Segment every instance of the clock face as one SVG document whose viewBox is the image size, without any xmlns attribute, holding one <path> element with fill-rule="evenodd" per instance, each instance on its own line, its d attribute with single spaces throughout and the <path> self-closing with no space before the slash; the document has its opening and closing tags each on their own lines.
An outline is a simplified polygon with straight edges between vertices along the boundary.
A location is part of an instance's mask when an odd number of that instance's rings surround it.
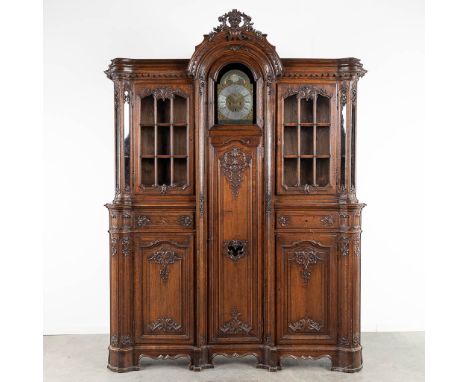
<svg viewBox="0 0 468 382">
<path fill-rule="evenodd" d="M 218 87 L 218 119 L 219 123 L 253 123 L 253 87 L 247 75 L 239 70 L 230 70 L 222 78 Z"/>
</svg>

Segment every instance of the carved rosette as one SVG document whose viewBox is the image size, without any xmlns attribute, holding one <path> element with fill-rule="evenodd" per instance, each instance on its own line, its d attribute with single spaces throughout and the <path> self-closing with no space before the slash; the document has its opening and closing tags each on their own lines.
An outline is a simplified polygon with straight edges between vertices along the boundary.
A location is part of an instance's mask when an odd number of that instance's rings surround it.
<svg viewBox="0 0 468 382">
<path fill-rule="evenodd" d="M 278 218 L 278 222 L 281 227 L 286 227 L 288 225 L 289 221 L 289 217 L 285 216 L 281 216 Z"/>
<path fill-rule="evenodd" d="M 118 335 L 114 334 L 112 334 L 110 340 L 110 345 L 114 347 L 118 347 L 120 345 L 119 344 L 123 347 L 130 347 L 133 343 L 132 337 L 128 335 L 120 336 L 120 339 Z"/>
<path fill-rule="evenodd" d="M 350 345 L 350 341 L 347 336 L 343 336 L 339 339 L 338 343 L 340 346 L 349 347 Z"/>
<path fill-rule="evenodd" d="M 235 262 L 239 261 L 242 257 L 246 256 L 248 251 L 248 241 L 242 240 L 230 240 L 228 241 L 224 241 L 224 254 L 228 257 Z"/>
<path fill-rule="evenodd" d="M 141 215 L 137 217 L 137 225 L 138 227 L 142 227 L 146 226 L 146 225 L 151 223 L 151 221 L 149 217 L 145 215 Z"/>
<path fill-rule="evenodd" d="M 305 333 L 312 332 L 318 332 L 321 330 L 322 326 L 320 323 L 313 320 L 307 316 L 303 318 L 302 318 L 297 321 L 289 323 L 288 328 L 290 331 L 295 332 Z"/>
<path fill-rule="evenodd" d="M 167 317 L 162 317 L 147 325 L 148 329 L 153 332 L 169 333 L 173 332 L 177 332 L 181 330 L 182 329 L 182 325 L 174 320 L 174 319 Z"/>
<path fill-rule="evenodd" d="M 229 151 L 224 153 L 220 160 L 221 167 L 230 185 L 232 193 L 235 198 L 238 196 L 239 190 L 241 185 L 243 172 L 250 166 L 251 160 L 251 156 L 245 153 L 238 147 L 234 147 Z"/>
<path fill-rule="evenodd" d="M 310 266 L 317 263 L 323 259 L 319 256 L 320 251 L 312 247 L 310 247 L 303 250 L 293 252 L 291 258 L 290 256 L 288 260 L 302 267 L 301 275 L 306 285 L 310 279 L 311 275 Z"/>
<path fill-rule="evenodd" d="M 360 345 L 360 333 L 355 333 L 353 337 L 353 338 L 352 342 L 354 347 L 356 347 Z"/>
<path fill-rule="evenodd" d="M 181 215 L 183 216 L 179 216 L 177 219 L 178 224 L 184 227 L 188 228 L 192 226 L 193 222 L 193 220 L 191 216 L 185 215 Z"/>
<path fill-rule="evenodd" d="M 174 251 L 166 250 L 162 250 L 152 254 L 152 255 L 148 256 L 148 261 L 153 261 L 161 266 L 160 275 L 161 280 L 165 282 L 168 280 L 169 275 L 169 271 L 168 266 L 175 263 L 177 261 L 182 260 L 182 257 Z"/>
<path fill-rule="evenodd" d="M 252 329 L 250 325 L 244 322 L 239 319 L 241 314 L 236 307 L 232 309 L 231 315 L 232 319 L 223 324 L 219 329 L 221 333 L 226 334 L 248 334 Z"/>
</svg>

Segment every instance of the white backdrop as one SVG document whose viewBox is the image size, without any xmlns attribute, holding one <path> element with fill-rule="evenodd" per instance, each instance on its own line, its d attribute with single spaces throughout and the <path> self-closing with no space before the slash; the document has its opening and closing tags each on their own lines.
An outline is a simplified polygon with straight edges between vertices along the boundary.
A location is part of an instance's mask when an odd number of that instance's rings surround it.
<svg viewBox="0 0 468 382">
<path fill-rule="evenodd" d="M 152 0 L 82 0 L 78 1 L 44 0 L 45 74 L 45 172 L 44 334 L 76 333 L 107 333 L 109 316 L 107 211 L 103 205 L 113 199 L 113 86 L 103 73 L 112 57 L 151 58 L 189 58 L 204 34 L 218 24 L 217 17 L 235 7 L 251 16 L 256 28 L 267 34 L 270 42 L 276 46 L 280 57 L 359 57 L 369 72 L 359 83 L 358 142 L 358 198 L 368 204 L 363 213 L 362 262 L 362 331 L 391 331 L 424 330 L 422 224 L 422 147 L 424 71 L 424 5 L 422 0 L 288 1 L 180 1 L 160 2 Z"/>
</svg>

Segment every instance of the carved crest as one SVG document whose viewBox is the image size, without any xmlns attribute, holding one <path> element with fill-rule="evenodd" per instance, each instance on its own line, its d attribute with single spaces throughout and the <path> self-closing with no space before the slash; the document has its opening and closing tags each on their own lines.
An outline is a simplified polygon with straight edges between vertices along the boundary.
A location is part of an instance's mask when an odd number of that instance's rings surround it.
<svg viewBox="0 0 468 382">
<path fill-rule="evenodd" d="M 231 315 L 232 319 L 221 326 L 219 330 L 225 334 L 238 334 L 243 333 L 248 334 L 252 329 L 250 325 L 244 322 L 239 319 L 240 313 L 236 307 L 232 309 Z"/>
<path fill-rule="evenodd" d="M 218 26 L 213 28 L 213 30 L 208 36 L 208 40 L 212 41 L 216 34 L 224 32 L 225 39 L 229 41 L 234 40 L 244 40 L 249 38 L 245 32 L 252 32 L 256 37 L 260 39 L 264 39 L 266 35 L 261 32 L 254 29 L 251 21 L 251 17 L 242 12 L 238 11 L 236 8 L 231 11 L 226 13 L 217 19 L 222 23 Z"/>
<path fill-rule="evenodd" d="M 245 153 L 238 147 L 234 147 L 229 151 L 222 156 L 220 161 L 224 174 L 229 182 L 234 197 L 238 196 L 240 185 L 241 185 L 243 172 L 249 167 L 251 160 L 251 156 Z"/>
<path fill-rule="evenodd" d="M 247 52 L 263 65 L 266 64 L 265 68 L 267 73 L 276 76 L 283 74 L 283 66 L 274 46 L 267 41 L 265 34 L 253 28 L 253 23 L 251 17 L 240 11 L 234 9 L 217 18 L 220 24 L 214 28 L 210 33 L 204 36 L 204 40 L 196 49 L 188 65 L 188 73 L 199 80 L 200 88 L 200 94 L 204 94 L 205 80 L 205 68 L 210 66 L 211 60 L 214 55 L 213 46 L 218 45 L 214 48 L 235 53 L 239 51 Z M 199 78 L 202 74 L 203 78 Z"/>
</svg>

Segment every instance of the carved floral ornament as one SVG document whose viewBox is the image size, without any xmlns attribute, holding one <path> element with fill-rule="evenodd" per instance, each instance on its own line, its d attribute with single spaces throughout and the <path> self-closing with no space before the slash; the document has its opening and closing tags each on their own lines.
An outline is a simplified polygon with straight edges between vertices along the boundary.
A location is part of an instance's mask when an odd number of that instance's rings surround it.
<svg viewBox="0 0 468 382">
<path fill-rule="evenodd" d="M 182 96 L 180 97 L 188 98 L 188 95 L 178 88 L 164 87 L 160 87 L 158 88 L 153 88 L 155 89 L 147 88 L 143 89 L 140 94 L 140 97 L 144 97 L 148 96 L 152 94 L 156 99 L 162 99 L 162 100 L 174 98 L 175 95 Z"/>
<path fill-rule="evenodd" d="M 313 86 L 302 86 L 296 89 L 292 88 L 288 88 L 284 96 L 286 98 L 292 95 L 296 95 L 298 97 L 296 98 L 304 99 L 308 100 L 313 99 L 319 95 L 329 98 L 333 97 L 332 96 L 332 95 L 322 88 L 318 88 Z"/>
<path fill-rule="evenodd" d="M 305 284 L 309 282 L 311 276 L 311 272 L 310 267 L 318 262 L 323 260 L 319 255 L 323 252 L 313 247 L 308 247 L 304 249 L 292 252 L 288 260 L 296 264 L 302 268 L 301 275 Z"/>
<path fill-rule="evenodd" d="M 245 322 L 241 321 L 239 318 L 241 315 L 238 309 L 234 307 L 231 313 L 232 319 L 224 323 L 219 329 L 221 333 L 226 334 L 238 334 L 242 333 L 247 334 L 252 330 L 251 326 Z"/>
<path fill-rule="evenodd" d="M 235 147 L 230 150 L 224 153 L 220 160 L 221 167 L 230 185 L 233 196 L 236 198 L 238 195 L 242 180 L 243 173 L 249 166 L 251 162 L 251 156 L 245 153 L 238 147 Z"/>
<path fill-rule="evenodd" d="M 161 266 L 160 277 L 163 282 L 167 282 L 169 275 L 169 271 L 168 266 L 178 261 L 182 260 L 182 258 L 177 252 L 169 250 L 160 250 L 148 256 L 148 261 L 153 261 Z"/>
</svg>

